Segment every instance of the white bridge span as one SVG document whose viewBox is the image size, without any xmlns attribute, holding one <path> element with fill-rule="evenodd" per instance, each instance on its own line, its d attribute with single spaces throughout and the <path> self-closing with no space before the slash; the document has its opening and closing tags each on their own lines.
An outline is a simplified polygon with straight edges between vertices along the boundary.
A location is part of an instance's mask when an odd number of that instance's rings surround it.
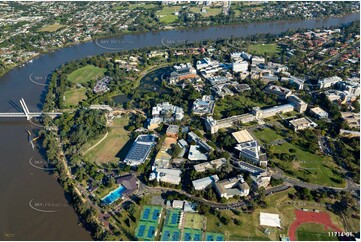
<svg viewBox="0 0 361 242">
<path fill-rule="evenodd" d="M 61 112 L 30 112 L 23 98 L 20 101 L 21 106 L 23 110 L 23 111 L 21 114 L 20 112 L 16 113 L 0 113 L 0 118 L 25 118 L 28 120 L 29 120 L 34 117 L 40 117 L 44 115 L 48 115 L 53 118 L 58 116 L 62 114 Z"/>
</svg>

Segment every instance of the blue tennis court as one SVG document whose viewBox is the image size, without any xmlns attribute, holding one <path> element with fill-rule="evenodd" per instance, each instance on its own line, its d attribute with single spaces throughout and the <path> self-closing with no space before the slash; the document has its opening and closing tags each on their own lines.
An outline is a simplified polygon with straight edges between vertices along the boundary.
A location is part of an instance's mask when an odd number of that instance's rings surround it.
<svg viewBox="0 0 361 242">
<path fill-rule="evenodd" d="M 174 231 L 172 237 L 172 241 L 179 241 L 180 239 L 180 232 L 176 231 Z"/>
<path fill-rule="evenodd" d="M 186 241 L 190 241 L 191 239 L 191 234 L 189 233 L 185 233 L 184 236 L 184 240 Z"/>
<path fill-rule="evenodd" d="M 140 238 L 144 236 L 144 232 L 146 227 L 145 225 L 140 225 L 137 235 L 138 238 Z"/>
<path fill-rule="evenodd" d="M 216 239 L 216 241 L 223 241 L 224 240 L 222 236 L 217 236 Z"/>
<path fill-rule="evenodd" d="M 196 241 L 201 241 L 201 234 L 194 234 L 193 240 Z"/>
<path fill-rule="evenodd" d="M 206 240 L 209 241 L 214 241 L 214 236 L 212 235 L 207 235 Z"/>
<path fill-rule="evenodd" d="M 155 227 L 153 226 L 149 226 L 148 231 L 147 238 L 149 239 L 153 238 L 155 230 Z"/>
<path fill-rule="evenodd" d="M 156 209 L 153 211 L 152 220 L 156 221 L 156 219 L 157 221 L 160 213 L 160 210 Z"/>
<path fill-rule="evenodd" d="M 162 236 L 162 240 L 165 241 L 169 241 L 170 236 L 170 232 L 167 230 L 168 231 L 164 231 Z"/>
<path fill-rule="evenodd" d="M 142 219 L 144 220 L 148 220 L 150 212 L 150 208 L 145 208 L 144 211 Z"/>
<path fill-rule="evenodd" d="M 178 222 L 178 214 L 177 213 L 173 213 L 172 216 L 171 220 L 171 224 L 177 224 Z"/>
</svg>

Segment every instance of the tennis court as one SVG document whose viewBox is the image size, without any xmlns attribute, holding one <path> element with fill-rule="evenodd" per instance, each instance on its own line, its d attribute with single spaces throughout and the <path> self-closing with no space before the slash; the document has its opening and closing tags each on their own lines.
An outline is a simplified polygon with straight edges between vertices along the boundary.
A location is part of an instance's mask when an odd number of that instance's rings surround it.
<svg viewBox="0 0 361 242">
<path fill-rule="evenodd" d="M 166 218 L 165 223 L 166 226 L 171 227 L 178 227 L 180 218 L 181 210 L 179 209 L 175 209 L 171 210 L 167 210 Z"/>
<path fill-rule="evenodd" d="M 180 241 L 180 233 L 181 233 L 179 229 L 177 228 L 172 227 L 164 226 L 162 232 L 161 241 Z"/>
<path fill-rule="evenodd" d="M 152 220 L 155 221 L 157 221 L 159 217 L 160 213 L 161 210 L 156 208 L 154 208 L 152 216 Z"/>
<path fill-rule="evenodd" d="M 141 224 L 140 226 L 139 224 L 138 231 L 136 234 L 136 237 L 139 238 L 143 238 L 146 227 L 146 226 L 145 224 Z"/>
<path fill-rule="evenodd" d="M 203 227 L 203 221 L 204 217 L 202 215 L 195 213 L 185 213 L 184 226 L 184 228 L 197 229 L 202 229 Z"/>
<path fill-rule="evenodd" d="M 224 235 L 220 233 L 216 233 L 206 232 L 206 238 L 205 236 L 206 241 L 224 241 Z"/>
<path fill-rule="evenodd" d="M 162 208 L 159 206 L 144 206 L 143 210 L 141 214 L 141 218 L 140 220 L 144 221 L 157 222 L 160 216 Z"/>
<path fill-rule="evenodd" d="M 201 241 L 202 239 L 202 231 L 197 229 L 193 229 L 185 228 L 183 233 L 182 240 L 187 241 Z"/>
<path fill-rule="evenodd" d="M 157 226 L 157 223 L 154 222 L 140 221 L 136 230 L 136 237 L 140 240 L 154 240 Z"/>
<path fill-rule="evenodd" d="M 143 213 L 141 219 L 142 220 L 148 220 L 151 209 L 149 208 L 144 208 Z"/>
</svg>

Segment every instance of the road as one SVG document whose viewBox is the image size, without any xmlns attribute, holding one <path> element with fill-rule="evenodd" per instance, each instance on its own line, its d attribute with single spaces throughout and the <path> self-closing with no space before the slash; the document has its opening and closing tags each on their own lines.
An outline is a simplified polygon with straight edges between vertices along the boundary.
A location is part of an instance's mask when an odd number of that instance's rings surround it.
<svg viewBox="0 0 361 242">
<path fill-rule="evenodd" d="M 238 208 L 242 206 L 246 205 L 246 203 L 245 201 L 241 201 L 234 203 L 229 203 L 225 204 L 207 200 L 201 197 L 198 197 L 190 194 L 182 190 L 172 188 L 160 187 L 149 187 L 143 184 L 143 186 L 146 186 L 146 191 L 152 193 L 156 193 L 170 191 L 185 195 L 185 196 L 198 202 L 200 202 L 204 204 L 214 208 L 223 209 Z"/>
</svg>

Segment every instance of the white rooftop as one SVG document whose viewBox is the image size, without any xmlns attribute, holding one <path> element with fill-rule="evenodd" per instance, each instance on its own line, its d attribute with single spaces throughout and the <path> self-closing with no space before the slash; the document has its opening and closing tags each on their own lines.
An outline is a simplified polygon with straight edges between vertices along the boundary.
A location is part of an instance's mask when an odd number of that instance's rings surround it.
<svg viewBox="0 0 361 242">
<path fill-rule="evenodd" d="M 278 214 L 264 213 L 261 212 L 260 215 L 260 225 L 263 226 L 277 227 L 281 227 L 281 223 L 280 218 Z"/>
</svg>

